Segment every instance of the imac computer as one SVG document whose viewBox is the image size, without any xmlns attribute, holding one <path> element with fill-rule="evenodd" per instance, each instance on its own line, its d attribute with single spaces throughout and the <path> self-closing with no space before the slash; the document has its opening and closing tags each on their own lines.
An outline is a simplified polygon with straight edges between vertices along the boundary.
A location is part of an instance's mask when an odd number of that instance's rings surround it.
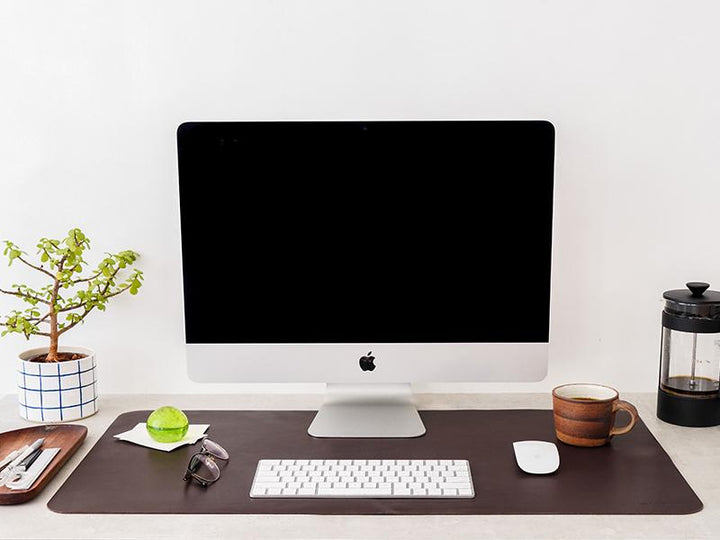
<svg viewBox="0 0 720 540">
<path fill-rule="evenodd" d="M 426 432 L 412 401 L 409 382 L 538 381 L 546 375 L 549 334 L 554 152 L 554 127 L 547 121 L 247 121 L 183 123 L 177 131 L 184 298 L 184 318 L 189 378 L 201 382 L 327 382 L 326 400 L 308 431 L 316 437 L 414 437 Z"/>
</svg>

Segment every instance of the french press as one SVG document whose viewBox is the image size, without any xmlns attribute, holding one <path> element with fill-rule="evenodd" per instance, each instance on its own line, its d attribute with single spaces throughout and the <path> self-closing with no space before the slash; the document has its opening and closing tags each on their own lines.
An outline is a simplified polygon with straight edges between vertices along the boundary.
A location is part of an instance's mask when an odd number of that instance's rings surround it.
<svg viewBox="0 0 720 540">
<path fill-rule="evenodd" d="M 720 425 L 720 292 L 708 290 L 710 284 L 699 282 L 686 283 L 687 289 L 667 290 L 663 295 L 665 302 L 662 318 L 661 354 L 657 414 L 660 419 L 676 425 L 699 427 Z"/>
</svg>

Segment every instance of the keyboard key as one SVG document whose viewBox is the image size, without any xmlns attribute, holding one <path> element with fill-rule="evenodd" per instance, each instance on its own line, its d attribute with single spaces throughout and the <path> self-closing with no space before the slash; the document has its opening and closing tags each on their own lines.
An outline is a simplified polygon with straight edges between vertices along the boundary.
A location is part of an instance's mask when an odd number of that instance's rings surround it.
<svg viewBox="0 0 720 540">
<path fill-rule="evenodd" d="M 321 496 L 348 497 L 367 497 L 369 498 L 383 496 L 389 496 L 393 492 L 389 489 L 369 489 L 357 488 L 353 489 L 347 488 L 349 489 L 318 489 L 318 495 Z"/>
<path fill-rule="evenodd" d="M 281 478 L 277 476 L 273 477 L 266 476 L 262 477 L 258 477 L 255 482 L 264 483 L 277 483 L 281 482 Z"/>
<path fill-rule="evenodd" d="M 470 480 L 468 476 L 463 477 L 461 476 L 449 476 L 444 478 L 444 482 L 449 483 L 466 483 Z"/>
</svg>

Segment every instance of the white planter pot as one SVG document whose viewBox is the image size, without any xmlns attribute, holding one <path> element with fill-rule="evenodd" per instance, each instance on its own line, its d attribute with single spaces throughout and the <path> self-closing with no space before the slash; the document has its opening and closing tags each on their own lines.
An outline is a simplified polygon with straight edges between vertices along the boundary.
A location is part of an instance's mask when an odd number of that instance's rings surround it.
<svg viewBox="0 0 720 540">
<path fill-rule="evenodd" d="M 57 352 L 73 352 L 88 355 L 83 359 L 51 363 L 28 362 L 31 358 L 48 352 L 48 347 L 30 349 L 20 354 L 17 364 L 17 380 L 20 416 L 27 420 L 37 422 L 62 422 L 76 420 L 90 416 L 98 411 L 97 393 L 96 360 L 94 351 L 81 347 L 64 347 L 60 346 Z"/>
</svg>

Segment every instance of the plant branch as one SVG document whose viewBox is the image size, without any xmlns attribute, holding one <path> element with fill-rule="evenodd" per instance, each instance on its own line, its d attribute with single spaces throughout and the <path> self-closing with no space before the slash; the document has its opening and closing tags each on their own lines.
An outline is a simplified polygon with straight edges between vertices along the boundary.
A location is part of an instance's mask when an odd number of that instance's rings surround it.
<svg viewBox="0 0 720 540">
<path fill-rule="evenodd" d="M 43 268 L 32 264 L 27 261 L 21 257 L 19 256 L 16 258 L 26 265 L 47 275 L 53 279 L 55 279 L 55 276 L 51 273 Z"/>
<path fill-rule="evenodd" d="M 131 288 L 131 285 L 129 284 L 124 287 L 110 294 L 105 296 L 105 298 L 110 298 L 115 296 Z"/>
<path fill-rule="evenodd" d="M 91 308 L 86 308 L 86 311 L 77 319 L 69 325 L 64 327 L 63 329 L 58 331 L 58 337 L 66 332 L 75 326 L 79 323 L 91 312 L 94 307 L 94 306 L 89 307 Z"/>
<path fill-rule="evenodd" d="M 63 334 L 78 324 L 92 311 L 95 306 L 91 306 L 76 320 L 58 332 L 58 336 Z M 110 294 L 106 294 L 110 286 L 109 280 L 100 293 L 103 296 L 107 299 L 115 296 L 129 289 L 132 286 L 129 284 L 122 288 Z M 71 308 L 65 308 L 59 311 L 67 311 L 71 309 L 75 309 L 82 305 L 77 305 Z M 111 277 L 114 277 L 119 272 L 120 268 L 116 268 Z"/>
<path fill-rule="evenodd" d="M 118 266 L 109 277 L 107 282 L 106 283 L 104 289 L 99 293 L 104 297 L 110 287 L 110 283 L 120 271 L 120 267 Z M 119 291 L 119 292 L 114 293 L 110 296 L 116 296 L 114 295 L 118 294 L 123 291 Z"/>
<path fill-rule="evenodd" d="M 70 283 L 73 285 L 84 282 L 87 282 L 97 278 L 102 274 L 101 270 L 94 275 L 87 278 L 74 280 Z"/>
<path fill-rule="evenodd" d="M 26 334 L 26 337 L 29 337 L 29 335 L 37 335 L 47 337 L 51 336 L 50 335 L 49 333 L 41 332 L 35 332 L 31 334 Z M 9 328 L 13 328 L 12 326 L 5 323 L 0 323 L 0 326 L 4 326 Z M 29 319 L 27 320 L 31 320 L 33 319 Z"/>
<path fill-rule="evenodd" d="M 84 302 L 79 304 L 75 304 L 70 306 L 67 306 L 63 308 L 56 311 L 58 313 L 69 311 L 85 306 Z"/>
<path fill-rule="evenodd" d="M 19 297 L 24 298 L 30 299 L 47 305 L 51 305 L 51 302 L 27 294 L 14 291 L 7 291 L 0 288 L 0 293 L 2 293 Z"/>
</svg>

